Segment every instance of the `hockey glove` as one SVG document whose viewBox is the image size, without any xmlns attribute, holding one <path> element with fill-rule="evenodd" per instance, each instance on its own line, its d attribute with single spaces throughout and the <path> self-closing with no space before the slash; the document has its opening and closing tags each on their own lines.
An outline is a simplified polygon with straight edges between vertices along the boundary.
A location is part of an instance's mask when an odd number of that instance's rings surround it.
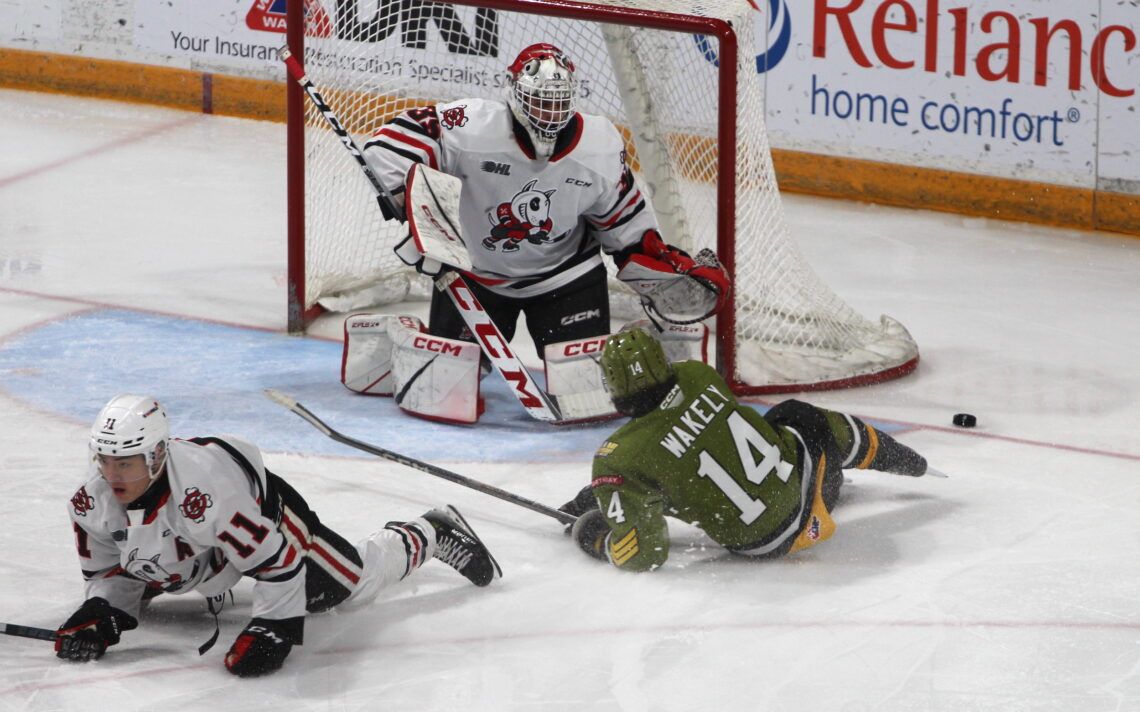
<svg viewBox="0 0 1140 712">
<path fill-rule="evenodd" d="M 58 658 L 81 662 L 85 662 L 102 657 L 108 647 L 119 643 L 123 631 L 132 630 L 138 627 L 137 619 L 122 610 L 112 607 L 106 599 L 99 597 L 89 598 L 58 630 L 54 648 Z"/>
<path fill-rule="evenodd" d="M 432 278 L 439 276 L 444 267 L 439 261 L 425 257 L 418 248 L 412 235 L 410 234 L 394 247 L 394 252 L 401 261 L 414 268 L 420 273 Z"/>
<path fill-rule="evenodd" d="M 254 618 L 249 622 L 230 648 L 225 657 L 225 666 L 232 673 L 241 677 L 252 677 L 267 674 L 280 669 L 294 644 L 301 644 L 303 640 L 304 616 L 278 620 Z"/>
<path fill-rule="evenodd" d="M 606 541 L 610 531 L 609 526 L 601 510 L 595 508 L 581 515 L 572 527 L 571 534 L 580 548 L 588 555 L 602 561 L 608 561 L 606 550 Z"/>
<path fill-rule="evenodd" d="M 561 511 L 576 517 L 580 517 L 587 512 L 591 510 L 596 510 L 599 506 L 591 485 L 587 485 L 571 500 L 558 508 Z M 564 532 L 568 537 L 571 533 L 572 523 L 565 526 Z"/>
<path fill-rule="evenodd" d="M 728 275 L 711 250 L 701 250 L 695 259 L 685 251 L 667 244 L 655 230 L 647 230 L 639 244 L 615 255 L 620 270 L 617 276 L 639 293 L 652 309 L 668 321 L 676 323 L 692 323 L 720 311 L 728 302 L 731 285 Z M 699 286 L 696 294 L 686 287 L 683 277 L 689 278 Z M 706 304 L 686 304 L 686 302 L 701 302 Z"/>
</svg>

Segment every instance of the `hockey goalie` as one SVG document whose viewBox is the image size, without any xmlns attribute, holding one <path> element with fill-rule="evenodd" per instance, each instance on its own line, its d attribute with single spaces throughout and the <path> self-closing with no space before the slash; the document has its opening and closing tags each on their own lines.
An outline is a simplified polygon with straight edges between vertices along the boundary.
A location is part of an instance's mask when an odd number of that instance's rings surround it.
<svg viewBox="0 0 1140 712">
<path fill-rule="evenodd" d="M 694 257 L 665 242 L 652 207 L 628 165 L 621 135 L 608 118 L 576 111 L 578 81 L 573 60 L 553 44 L 540 43 L 524 48 L 508 67 L 510 81 L 503 101 L 473 98 L 408 109 L 387 123 L 363 147 L 368 166 L 394 199 L 394 207 L 380 201 L 386 219 L 408 218 L 409 234 L 394 250 L 401 260 L 431 278 L 457 267 L 471 295 L 501 333 L 503 347 L 514 337 L 519 314 L 525 314 L 528 332 L 547 367 L 547 390 L 562 397 L 604 398 L 595 361 L 589 356 L 612 330 L 604 253 L 614 260 L 620 278 L 640 295 L 647 312 L 667 341 L 673 325 L 698 324 L 688 335 L 682 330 L 679 343 L 702 352 L 708 332 L 699 323 L 727 304 L 731 278 L 708 250 Z M 342 382 L 357 392 L 395 396 L 402 409 L 425 417 L 453 422 L 473 422 L 479 415 L 479 352 L 462 346 L 478 340 L 453 296 L 438 288 L 432 293 L 427 326 L 402 318 L 359 315 L 346 322 Z M 421 213 L 408 204 L 418 185 L 433 208 Z M 436 171 L 460 179 L 450 183 L 429 177 Z"/>
</svg>

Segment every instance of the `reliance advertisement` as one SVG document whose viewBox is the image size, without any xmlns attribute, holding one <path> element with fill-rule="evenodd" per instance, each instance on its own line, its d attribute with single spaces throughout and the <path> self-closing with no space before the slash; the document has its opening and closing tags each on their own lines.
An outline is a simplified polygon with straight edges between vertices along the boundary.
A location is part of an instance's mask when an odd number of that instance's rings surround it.
<svg viewBox="0 0 1140 712">
<path fill-rule="evenodd" d="M 1140 5 L 1110 0 L 772 0 L 763 9 L 769 47 L 765 67 L 768 123 L 775 145 L 786 148 L 1092 188 L 1100 171 L 1107 181 L 1140 181 L 1140 42 Z"/>
</svg>

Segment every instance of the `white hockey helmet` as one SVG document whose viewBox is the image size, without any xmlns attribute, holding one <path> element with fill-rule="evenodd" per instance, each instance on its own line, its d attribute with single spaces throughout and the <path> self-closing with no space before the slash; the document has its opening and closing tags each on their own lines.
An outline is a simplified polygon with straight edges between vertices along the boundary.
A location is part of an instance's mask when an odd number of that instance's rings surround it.
<svg viewBox="0 0 1140 712">
<path fill-rule="evenodd" d="M 90 447 L 94 454 L 115 457 L 126 457 L 138 454 L 144 455 L 152 481 L 160 474 L 165 463 L 169 437 L 169 423 L 163 407 L 151 396 L 124 394 L 115 397 L 103 407 L 92 426 L 90 437 Z"/>
<path fill-rule="evenodd" d="M 577 88 L 574 64 L 564 52 L 553 44 L 539 43 L 524 48 L 508 68 L 511 77 L 508 96 L 508 103 L 515 117 L 527 131 L 539 155 L 548 157 L 552 154 L 557 135 L 570 121 L 576 109 Z"/>
</svg>

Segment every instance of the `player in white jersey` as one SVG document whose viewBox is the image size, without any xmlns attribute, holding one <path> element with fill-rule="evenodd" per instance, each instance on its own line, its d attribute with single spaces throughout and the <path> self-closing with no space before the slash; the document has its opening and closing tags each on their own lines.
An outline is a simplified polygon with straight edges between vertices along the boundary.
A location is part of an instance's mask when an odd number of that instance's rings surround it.
<svg viewBox="0 0 1140 712">
<path fill-rule="evenodd" d="M 534 44 L 523 50 L 508 68 L 511 79 L 506 101 L 466 99 L 406 110 L 383 127 L 363 148 L 367 162 L 399 203 L 404 199 L 405 179 L 413 163 L 425 164 L 464 180 L 459 214 L 473 268 L 468 276 L 477 297 L 507 338 L 512 338 L 519 313 L 525 313 L 529 330 L 541 356 L 545 344 L 610 333 L 609 305 L 602 251 L 612 256 L 619 269 L 636 256 L 640 267 L 669 275 L 686 274 L 714 293 L 718 310 L 728 297 L 729 278 L 721 267 L 697 264 L 688 254 L 665 243 L 659 232 L 658 224 L 627 163 L 623 140 L 608 118 L 575 111 L 577 87 L 573 62 L 553 44 Z M 462 318 L 448 299 L 434 290 L 429 319 L 430 333 L 451 338 L 469 338 Z M 423 258 L 410 238 L 395 248 L 401 259 L 432 277 L 442 268 L 437 262 Z"/>
<path fill-rule="evenodd" d="M 293 645 L 303 643 L 304 616 L 343 603 L 365 603 L 433 557 L 444 561 L 480 587 L 502 575 L 497 563 L 455 508 L 436 509 L 408 522 L 392 522 L 355 547 L 322 523 L 300 495 L 280 477 L 267 470 L 257 447 L 236 437 L 171 439 L 164 409 L 151 396 L 121 395 L 107 403 L 92 426 L 90 445 L 94 455 L 88 478 L 70 500 L 69 511 L 85 583 L 85 602 L 59 629 L 55 648 L 60 658 L 82 661 L 98 658 L 128 630 L 134 629 L 142 602 L 162 593 L 181 595 L 193 590 L 207 597 L 221 596 L 245 576 L 253 578 L 252 618 L 224 656 L 227 670 L 242 677 L 265 674 L 280 668 Z"/>
</svg>

